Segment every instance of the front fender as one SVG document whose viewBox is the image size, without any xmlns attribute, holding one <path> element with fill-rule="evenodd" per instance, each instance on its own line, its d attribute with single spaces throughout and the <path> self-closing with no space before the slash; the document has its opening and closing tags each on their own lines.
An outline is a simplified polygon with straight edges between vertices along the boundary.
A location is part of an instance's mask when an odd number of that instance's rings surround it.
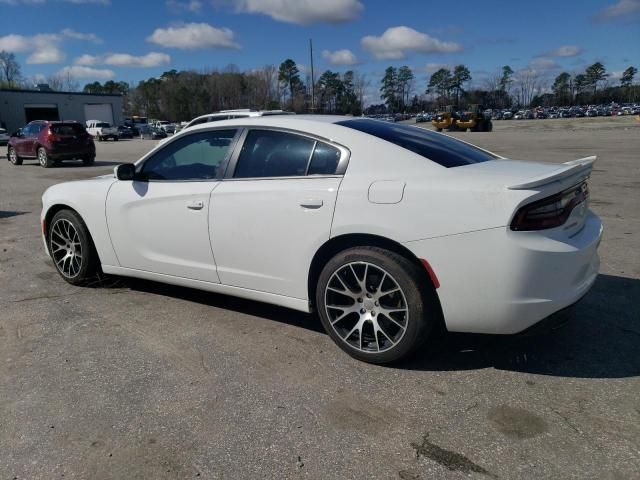
<svg viewBox="0 0 640 480">
<path fill-rule="evenodd" d="M 46 190 L 42 197 L 43 205 L 41 220 L 43 227 L 43 236 L 46 226 L 45 222 L 52 210 L 66 207 L 75 210 L 82 218 L 90 233 L 102 264 L 119 266 L 119 264 L 111 242 L 106 221 L 105 206 L 108 192 L 115 179 L 111 177 L 100 177 L 95 179 L 71 182 L 55 185 Z"/>
</svg>

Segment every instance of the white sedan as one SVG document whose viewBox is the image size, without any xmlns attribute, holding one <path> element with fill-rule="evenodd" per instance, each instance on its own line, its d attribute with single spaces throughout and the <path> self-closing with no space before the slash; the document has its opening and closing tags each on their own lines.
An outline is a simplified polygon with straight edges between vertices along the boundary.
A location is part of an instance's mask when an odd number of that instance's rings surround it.
<svg viewBox="0 0 640 480">
<path fill-rule="evenodd" d="M 118 165 L 113 175 L 54 185 L 43 194 L 42 230 L 45 247 L 61 277 L 73 284 L 84 284 L 99 272 L 148 279 L 276 304 L 305 312 L 316 311 L 331 338 L 350 355 L 369 362 L 387 363 L 424 349 L 438 331 L 512 334 L 521 332 L 576 303 L 594 283 L 599 265 L 597 250 L 602 234 L 602 221 L 589 210 L 587 182 L 595 157 L 590 157 L 558 165 L 509 160 L 448 136 L 415 127 L 367 119 L 326 116 L 273 116 L 222 121 L 186 129 L 133 164 Z"/>
</svg>

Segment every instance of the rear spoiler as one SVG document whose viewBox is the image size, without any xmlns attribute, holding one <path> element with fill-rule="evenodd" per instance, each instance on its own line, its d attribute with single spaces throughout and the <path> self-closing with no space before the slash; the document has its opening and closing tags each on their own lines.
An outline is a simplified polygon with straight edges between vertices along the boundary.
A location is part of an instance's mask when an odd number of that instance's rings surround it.
<svg viewBox="0 0 640 480">
<path fill-rule="evenodd" d="M 531 178 L 522 183 L 508 186 L 507 188 L 511 190 L 520 190 L 531 189 L 545 185 L 553 182 L 559 180 L 574 176 L 578 176 L 582 175 L 586 179 L 589 175 L 596 160 L 597 156 L 592 156 L 570 161 L 563 163 L 561 167 L 553 173 L 549 175 L 543 175 Z"/>
</svg>

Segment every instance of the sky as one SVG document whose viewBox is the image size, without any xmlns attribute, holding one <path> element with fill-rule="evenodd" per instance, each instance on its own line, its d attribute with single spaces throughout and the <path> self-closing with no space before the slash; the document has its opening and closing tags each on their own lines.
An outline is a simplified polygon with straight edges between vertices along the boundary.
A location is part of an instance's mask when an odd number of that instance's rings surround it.
<svg viewBox="0 0 640 480">
<path fill-rule="evenodd" d="M 24 77 L 41 81 L 49 75 L 71 73 L 81 85 L 97 80 L 103 82 L 110 79 L 135 83 L 172 69 L 189 70 L 223 69 L 231 63 L 244 70 L 280 63 L 289 57 L 298 63 L 304 75 L 309 65 L 309 39 L 313 39 L 316 76 L 326 69 L 342 72 L 351 69 L 365 73 L 376 88 L 386 66 L 409 65 L 414 71 L 416 92 L 424 92 L 430 74 L 441 67 L 464 64 L 470 69 L 474 85 L 480 86 L 503 65 L 510 65 L 515 71 L 531 70 L 552 78 L 562 71 L 578 72 L 596 61 L 604 63 L 614 82 L 630 64 L 640 68 L 640 0 L 471 1 L 393 0 L 0 0 L 0 50 L 15 52 Z"/>
</svg>

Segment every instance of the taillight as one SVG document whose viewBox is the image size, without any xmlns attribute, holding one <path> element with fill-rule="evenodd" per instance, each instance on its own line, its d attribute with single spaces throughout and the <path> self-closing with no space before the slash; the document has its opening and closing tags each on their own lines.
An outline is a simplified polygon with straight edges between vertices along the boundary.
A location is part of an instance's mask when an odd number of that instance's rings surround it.
<svg viewBox="0 0 640 480">
<path fill-rule="evenodd" d="M 520 208 L 515 215 L 511 224 L 511 229 L 515 231 L 525 231 L 540 230 L 552 228 L 559 226 L 565 223 L 576 206 L 586 201 L 589 195 L 587 183 L 584 182 L 550 197 L 531 203 Z"/>
<path fill-rule="evenodd" d="M 47 137 L 49 141 L 54 143 L 59 141 L 60 139 L 58 136 L 49 129 L 47 133 Z"/>
</svg>

